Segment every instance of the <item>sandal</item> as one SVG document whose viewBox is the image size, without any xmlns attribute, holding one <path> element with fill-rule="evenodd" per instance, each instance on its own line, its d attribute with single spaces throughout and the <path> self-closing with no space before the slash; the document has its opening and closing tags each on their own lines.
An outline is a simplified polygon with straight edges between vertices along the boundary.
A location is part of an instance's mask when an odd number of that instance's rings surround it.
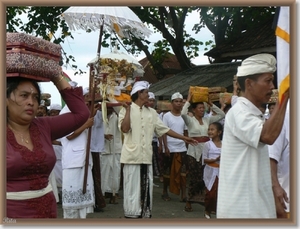
<svg viewBox="0 0 300 229">
<path fill-rule="evenodd" d="M 162 197 L 163 200 L 166 201 L 170 201 L 172 199 L 167 195 L 169 194 L 163 194 Z"/>
<path fill-rule="evenodd" d="M 192 212 L 193 211 L 192 207 L 186 207 L 185 205 L 184 211 L 188 212 Z"/>
</svg>

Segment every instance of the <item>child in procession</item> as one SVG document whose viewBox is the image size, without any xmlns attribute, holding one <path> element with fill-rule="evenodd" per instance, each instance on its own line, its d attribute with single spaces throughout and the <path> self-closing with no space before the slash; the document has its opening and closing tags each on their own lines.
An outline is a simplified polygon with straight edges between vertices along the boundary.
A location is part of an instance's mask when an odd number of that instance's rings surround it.
<svg viewBox="0 0 300 229">
<path fill-rule="evenodd" d="M 205 143 L 203 149 L 203 164 L 205 164 L 204 171 L 203 179 L 206 187 L 205 202 L 205 215 L 204 213 L 205 218 L 210 219 L 211 217 L 211 213 L 216 213 L 217 197 L 218 186 L 219 166 L 220 156 L 222 143 L 221 138 L 222 140 L 223 126 L 218 122 L 214 122 L 209 125 L 208 132 L 208 136 L 211 140 Z"/>
</svg>

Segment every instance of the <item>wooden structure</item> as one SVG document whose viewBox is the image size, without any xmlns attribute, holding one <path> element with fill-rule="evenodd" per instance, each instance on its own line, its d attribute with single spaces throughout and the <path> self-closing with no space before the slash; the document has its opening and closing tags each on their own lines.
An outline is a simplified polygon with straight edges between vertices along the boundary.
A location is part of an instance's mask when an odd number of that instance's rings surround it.
<svg viewBox="0 0 300 229">
<path fill-rule="evenodd" d="M 214 87 L 225 87 L 229 93 L 233 88 L 232 84 L 233 78 L 237 71 L 237 67 L 242 63 L 240 62 L 232 62 L 230 63 L 220 63 L 216 64 L 200 65 L 158 82 L 150 86 L 149 91 L 153 92 L 158 99 L 159 100 L 166 100 L 170 99 L 173 93 L 179 92 L 186 98 L 188 94 L 189 88 L 191 86 Z"/>
<path fill-rule="evenodd" d="M 142 80 L 146 80 L 147 81 L 151 84 L 153 84 L 166 79 L 172 76 L 174 76 L 174 74 L 169 74 L 160 79 L 159 80 L 154 70 L 153 69 L 151 64 L 147 57 L 146 57 L 142 59 L 138 62 L 143 66 L 144 70 L 144 74 Z M 167 69 L 167 68 L 172 69 L 178 70 L 179 73 L 181 70 L 180 64 L 179 63 L 175 55 L 171 53 L 169 53 L 164 60 L 162 64 L 163 67 Z"/>
</svg>

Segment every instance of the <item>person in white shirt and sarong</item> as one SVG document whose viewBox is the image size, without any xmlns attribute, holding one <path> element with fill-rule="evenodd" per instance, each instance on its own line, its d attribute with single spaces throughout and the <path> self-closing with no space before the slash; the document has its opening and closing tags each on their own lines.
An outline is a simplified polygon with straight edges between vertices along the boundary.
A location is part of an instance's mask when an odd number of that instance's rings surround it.
<svg viewBox="0 0 300 229">
<path fill-rule="evenodd" d="M 94 183 L 92 173 L 92 169 L 93 163 L 91 153 L 89 151 L 89 159 L 87 173 L 86 192 L 83 194 L 83 187 L 85 168 L 87 139 L 88 135 L 88 129 L 94 125 L 94 117 L 90 117 L 81 127 L 68 135 L 60 139 L 62 146 L 62 198 L 63 218 L 70 218 L 74 219 L 79 218 L 86 218 L 87 213 L 93 213 L 95 202 Z M 70 112 L 68 106 L 66 106 L 61 111 L 59 115 Z M 87 90 L 83 90 L 83 95 L 87 95 Z M 86 102 L 86 103 L 88 107 L 88 102 Z"/>
<path fill-rule="evenodd" d="M 259 54 L 246 58 L 237 69 L 237 78 L 239 86 L 241 90 L 241 95 L 226 115 L 226 121 L 224 127 L 219 173 L 218 203 L 217 206 L 217 218 L 276 218 L 276 213 L 274 197 L 272 188 L 270 162 L 267 144 L 272 145 L 280 134 L 282 128 L 289 96 L 289 91 L 285 92 L 283 99 L 279 107 L 277 103 L 273 113 L 267 121 L 262 113 L 259 109 L 261 105 L 268 102 L 272 94 L 274 77 L 274 73 L 276 70 L 276 60 L 274 56 L 269 54 Z"/>
<path fill-rule="evenodd" d="M 205 193 L 205 185 L 203 181 L 203 168 L 204 166 L 202 162 L 202 152 L 205 142 L 209 141 L 208 132 L 208 128 L 210 123 L 216 122 L 220 120 L 225 117 L 225 113 L 218 107 L 209 100 L 207 104 L 208 104 L 211 110 L 217 114 L 205 117 L 205 106 L 204 102 L 190 103 L 192 97 L 192 93 L 190 90 L 186 102 L 182 108 L 181 115 L 188 129 L 188 136 L 194 138 L 199 142 L 197 146 L 188 145 L 187 155 L 189 183 L 188 196 L 184 210 L 188 212 L 193 211 L 191 204 L 194 203 L 204 203 Z M 193 117 L 188 114 L 188 110 L 190 106 L 192 107 Z"/>
<path fill-rule="evenodd" d="M 203 151 L 202 156 L 202 161 L 205 165 L 203 175 L 203 179 L 206 187 L 205 194 L 205 215 L 204 213 L 205 218 L 209 219 L 211 218 L 211 214 L 216 212 L 217 200 L 218 183 L 219 169 L 219 164 L 221 153 L 223 126 L 220 122 L 215 122 L 210 124 L 208 130 L 208 134 L 210 141 L 204 143 Z"/>
<path fill-rule="evenodd" d="M 181 139 L 190 144 L 197 144 L 197 141 L 191 138 L 180 135 L 171 130 L 162 123 L 154 109 L 144 106 L 148 102 L 149 94 L 148 96 L 149 84 L 147 81 L 137 81 L 133 86 L 131 93 L 132 104 L 124 103 L 119 115 L 119 121 L 118 126 L 124 135 L 124 142 L 122 148 L 120 162 L 124 164 L 123 171 L 123 195 L 124 203 L 123 205 L 125 218 L 152 218 L 153 189 L 152 148 L 153 131 L 159 137 L 166 133 L 171 136 Z"/>
<path fill-rule="evenodd" d="M 107 107 L 107 115 L 108 123 L 104 122 L 105 138 L 105 150 L 101 154 L 101 186 L 103 195 L 110 197 L 109 202 L 111 204 L 118 204 L 117 197 L 120 187 L 120 181 L 121 167 L 120 160 L 122 145 L 122 135 L 118 127 L 118 115 L 116 111 L 111 107 Z"/>
<path fill-rule="evenodd" d="M 187 161 L 186 157 L 187 149 L 185 142 L 182 140 L 165 135 L 163 135 L 164 152 L 163 165 L 163 189 L 162 198 L 164 201 L 168 201 L 171 199 L 168 194 L 168 186 L 170 192 L 176 195 L 180 195 L 180 202 L 186 202 L 186 173 Z M 186 132 L 187 128 L 182 117 L 181 116 L 181 112 L 183 104 L 183 97 L 178 91 L 171 96 L 171 110 L 164 114 L 163 119 L 164 124 L 175 132 L 182 135 L 187 135 Z"/>
</svg>

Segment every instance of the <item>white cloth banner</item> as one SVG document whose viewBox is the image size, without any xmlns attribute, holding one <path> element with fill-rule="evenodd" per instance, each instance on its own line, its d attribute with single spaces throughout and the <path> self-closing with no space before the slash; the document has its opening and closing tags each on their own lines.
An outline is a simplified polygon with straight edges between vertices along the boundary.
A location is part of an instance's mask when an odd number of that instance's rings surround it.
<svg viewBox="0 0 300 229">
<path fill-rule="evenodd" d="M 290 7 L 280 7 L 279 18 L 278 17 L 277 27 L 275 32 L 276 36 L 277 48 L 277 78 L 279 94 L 279 101 L 281 101 L 283 93 L 288 89 L 289 89 L 290 82 L 290 44 L 289 46 L 290 38 L 290 18 L 289 13 Z"/>
</svg>

